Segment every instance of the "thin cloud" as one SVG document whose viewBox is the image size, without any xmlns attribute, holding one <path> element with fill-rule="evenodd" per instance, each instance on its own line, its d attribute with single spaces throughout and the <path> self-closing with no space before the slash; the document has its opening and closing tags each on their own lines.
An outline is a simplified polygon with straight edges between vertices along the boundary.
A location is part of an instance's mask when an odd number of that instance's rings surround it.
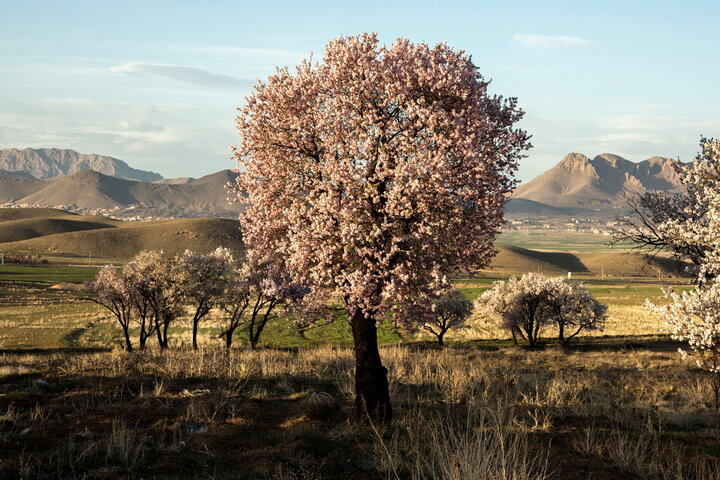
<svg viewBox="0 0 720 480">
<path fill-rule="evenodd" d="M 588 40 L 579 37 L 565 36 L 549 36 L 537 34 L 517 34 L 512 36 L 514 40 L 526 46 L 547 48 L 558 47 L 589 47 L 594 45 L 594 43 Z"/>
<path fill-rule="evenodd" d="M 236 46 L 172 46 L 168 49 L 175 51 L 206 54 L 222 56 L 235 56 L 259 58 L 276 57 L 304 57 L 308 55 L 306 52 L 302 52 L 282 49 L 274 49 L 252 48 Z"/>
<path fill-rule="evenodd" d="M 191 84 L 213 88 L 228 89 L 246 88 L 252 86 L 254 81 L 247 79 L 243 79 L 225 75 L 215 74 L 198 68 L 172 64 L 140 63 L 127 63 L 109 68 L 109 71 L 118 74 L 124 75 L 157 76 Z"/>
</svg>

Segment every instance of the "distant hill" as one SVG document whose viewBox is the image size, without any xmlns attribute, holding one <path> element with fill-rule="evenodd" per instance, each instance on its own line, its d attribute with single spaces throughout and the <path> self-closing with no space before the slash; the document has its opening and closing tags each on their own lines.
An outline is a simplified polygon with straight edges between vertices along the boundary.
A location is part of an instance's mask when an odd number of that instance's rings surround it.
<svg viewBox="0 0 720 480">
<path fill-rule="evenodd" d="M 93 154 L 81 154 L 74 150 L 50 148 L 38 149 L 28 148 L 20 150 L 12 148 L 0 150 L 0 170 L 11 172 L 24 172 L 38 179 L 50 179 L 69 175 L 84 170 L 93 170 L 109 176 L 131 180 L 152 182 L 162 180 L 162 176 L 156 173 L 133 168 L 121 160 L 112 157 Z"/>
<path fill-rule="evenodd" d="M 655 157 L 636 163 L 612 154 L 602 154 L 591 159 L 579 153 L 569 153 L 557 165 L 531 181 L 521 185 L 513 192 L 511 201 L 508 206 L 508 213 L 533 213 L 552 214 L 552 208 L 558 209 L 562 212 L 575 214 L 585 212 L 614 210 L 623 209 L 625 205 L 624 192 L 642 193 L 647 191 L 660 190 L 671 192 L 680 192 L 683 188 L 679 177 L 673 166 L 675 161 L 669 158 Z"/>
<path fill-rule="evenodd" d="M 490 268 L 510 273 L 520 274 L 530 272 L 539 272 L 547 274 L 586 273 L 622 276 L 647 275 L 681 275 L 686 263 L 678 264 L 674 259 L 657 257 L 648 259 L 645 255 L 634 253 L 612 252 L 553 252 L 537 251 L 509 245 L 499 245 L 497 255 L 491 263 Z"/>
<path fill-rule="evenodd" d="M 183 184 L 153 183 L 121 179 L 90 170 L 83 170 L 70 175 L 50 180 L 34 180 L 22 178 L 0 178 L 0 202 L 13 202 L 18 204 L 56 206 L 70 206 L 89 210 L 134 208 L 146 215 L 159 216 L 235 216 L 245 208 L 242 204 L 230 204 L 227 199 L 228 195 L 225 185 L 236 180 L 237 174 L 229 170 L 218 172 Z"/>
<path fill-rule="evenodd" d="M 61 210 L 37 208 L 0 208 L 0 252 L 24 253 L 125 260 L 146 249 L 160 249 L 170 254 L 180 254 L 186 249 L 207 253 L 222 245 L 239 253 L 244 247 L 238 221 L 218 218 L 196 218 L 150 221 L 119 221 L 104 217 L 69 214 Z M 563 276 L 568 272 L 624 276 L 643 275 L 678 275 L 678 266 L 672 259 L 658 258 L 649 260 L 642 255 L 610 252 L 556 252 L 538 251 L 507 245 L 498 245 L 499 252 L 490 265 L 490 269 L 503 274 L 519 275 L 526 272 L 539 272 Z"/>
<path fill-rule="evenodd" d="M 106 218 L 67 214 L 58 210 L 29 208 L 25 209 L 0 209 L 0 252 L 30 253 L 43 255 L 52 254 L 85 257 L 89 256 L 113 259 L 129 259 L 143 249 L 160 249 L 170 254 L 180 254 L 186 249 L 206 253 L 222 246 L 238 251 L 244 248 L 238 221 L 215 218 L 202 218 L 133 222 L 123 222 Z"/>
</svg>

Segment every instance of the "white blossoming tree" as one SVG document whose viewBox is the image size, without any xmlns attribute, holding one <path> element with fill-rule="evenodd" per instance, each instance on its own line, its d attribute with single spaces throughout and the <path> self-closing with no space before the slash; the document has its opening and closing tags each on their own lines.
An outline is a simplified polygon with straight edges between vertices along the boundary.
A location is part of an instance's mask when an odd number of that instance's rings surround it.
<svg viewBox="0 0 720 480">
<path fill-rule="evenodd" d="M 129 333 L 130 324 L 133 317 L 133 304 L 131 300 L 131 293 L 132 287 L 125 276 L 118 272 L 116 267 L 112 265 L 108 265 L 100 269 L 95 279 L 85 284 L 85 289 L 95 295 L 91 299 L 111 312 L 115 317 L 123 331 L 125 343 L 125 349 L 132 352 L 133 348 Z"/>
<path fill-rule="evenodd" d="M 720 281 L 718 277 L 720 270 L 720 140 L 705 139 L 701 141 L 702 152 L 686 170 L 683 180 L 694 197 L 694 202 L 684 210 L 690 213 L 668 218 L 657 226 L 658 231 L 675 241 L 704 251 L 699 267 L 699 281 L 695 290 L 679 293 L 667 290 L 666 297 L 671 301 L 668 305 L 660 307 L 648 302 L 649 308 L 663 317 L 673 339 L 688 342 L 690 352 L 680 349 L 682 356 L 693 356 L 698 367 L 709 373 L 715 396 L 716 409 L 720 404 Z"/>
<path fill-rule="evenodd" d="M 466 321 L 471 314 L 473 309 L 473 303 L 468 300 L 463 293 L 454 288 L 447 290 L 432 303 L 425 320 L 423 324 L 423 328 L 437 337 L 438 344 L 444 346 L 444 335 L 451 329 L 459 329 L 464 327 Z"/>
<path fill-rule="evenodd" d="M 193 328 L 192 337 L 193 349 L 198 349 L 197 334 L 200 321 L 207 316 L 215 305 L 219 302 L 221 297 L 227 291 L 226 284 L 229 278 L 229 273 L 233 268 L 235 261 L 229 249 L 220 247 L 208 254 L 201 254 L 186 250 L 179 260 L 179 270 L 182 277 L 181 282 L 182 295 L 193 309 L 192 324 Z"/>
<path fill-rule="evenodd" d="M 538 345 L 542 328 L 553 324 L 558 330 L 558 343 L 564 347 L 583 330 L 601 329 L 607 317 L 607 307 L 599 303 L 582 283 L 568 283 L 561 278 L 552 278 L 536 273 L 528 273 L 519 278 L 496 282 L 491 290 L 486 291 L 477 301 L 477 308 L 491 318 L 500 319 L 503 325 L 511 331 L 514 342 L 518 344 L 518 337 L 528 341 L 529 345 L 533 347 Z"/>
</svg>

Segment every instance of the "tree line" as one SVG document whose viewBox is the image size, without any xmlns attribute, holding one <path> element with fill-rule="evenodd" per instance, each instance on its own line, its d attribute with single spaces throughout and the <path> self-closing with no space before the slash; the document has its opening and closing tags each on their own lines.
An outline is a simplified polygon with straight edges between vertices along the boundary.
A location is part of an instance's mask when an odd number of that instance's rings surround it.
<svg viewBox="0 0 720 480">
<path fill-rule="evenodd" d="M 227 348 L 231 347 L 235 331 L 242 325 L 247 325 L 248 344 L 255 349 L 266 325 L 281 305 L 285 314 L 308 293 L 308 289 L 293 280 L 287 271 L 272 260 L 260 258 L 251 251 L 238 258 L 227 248 L 220 247 L 207 255 L 187 250 L 181 255 L 170 256 L 161 251 L 142 251 L 122 267 L 108 265 L 102 268 L 94 280 L 85 284 L 86 290 L 94 294 L 91 299 L 111 312 L 123 330 L 125 349 L 131 352 L 134 348 L 130 333 L 131 326 L 139 328 L 138 347 L 143 350 L 151 337 L 155 337 L 160 348 L 164 349 L 169 347 L 168 328 L 182 317 L 190 317 L 192 325 L 192 347 L 198 349 L 198 331 L 200 324 L 215 307 L 222 312 L 225 323 L 220 335 Z"/>
</svg>

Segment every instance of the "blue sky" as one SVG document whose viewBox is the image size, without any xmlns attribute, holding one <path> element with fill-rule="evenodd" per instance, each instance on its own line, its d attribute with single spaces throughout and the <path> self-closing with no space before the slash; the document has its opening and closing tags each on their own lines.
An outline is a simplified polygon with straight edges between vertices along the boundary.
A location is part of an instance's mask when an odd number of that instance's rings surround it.
<svg viewBox="0 0 720 480">
<path fill-rule="evenodd" d="M 328 39 L 368 31 L 378 32 L 382 41 L 390 44 L 398 36 L 432 44 L 442 41 L 470 53 L 484 76 L 492 80 L 491 92 L 518 98 L 527 115 L 521 125 L 533 135 L 533 149 L 522 163 L 517 177 L 526 181 L 557 163 L 567 152 L 580 152 L 590 156 L 610 151 L 635 161 L 658 155 L 691 159 L 697 152 L 700 135 L 720 137 L 720 62 L 716 61 L 720 44 L 720 2 L 592 1 L 342 2 L 140 1 L 62 1 L 0 0 L 0 148 L 55 147 L 115 156 L 138 168 L 156 171 L 167 177 L 199 176 L 232 166 L 229 147 L 238 141 L 233 116 L 256 80 L 272 74 L 276 66 L 293 66 L 312 52 L 319 58 Z"/>
</svg>

